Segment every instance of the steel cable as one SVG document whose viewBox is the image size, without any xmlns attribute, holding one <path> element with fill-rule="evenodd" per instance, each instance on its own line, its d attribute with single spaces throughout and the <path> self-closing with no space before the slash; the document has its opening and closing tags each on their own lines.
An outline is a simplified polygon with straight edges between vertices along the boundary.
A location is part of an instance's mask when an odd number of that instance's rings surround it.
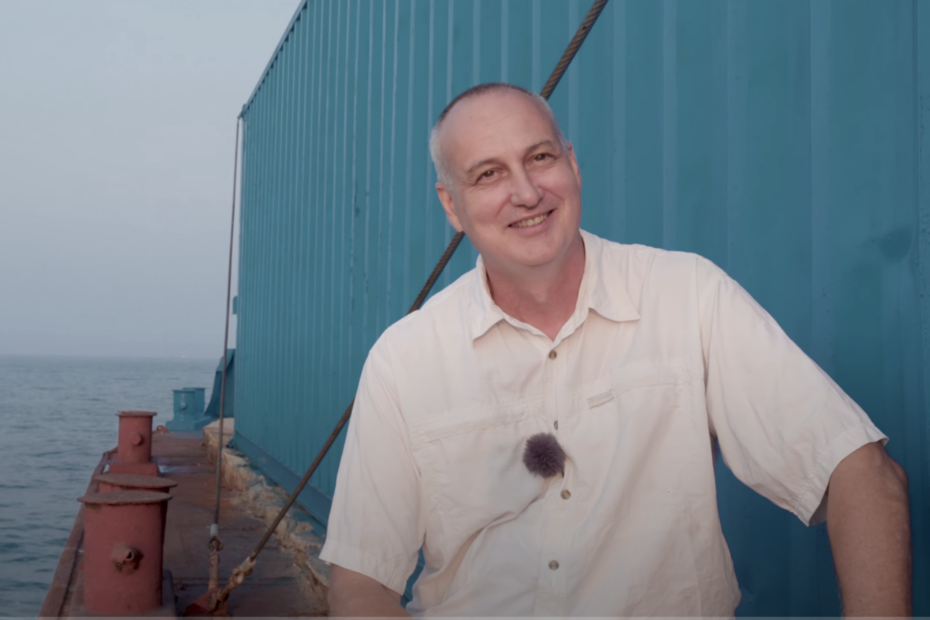
<svg viewBox="0 0 930 620">
<path fill-rule="evenodd" d="M 598 18 L 609 0 L 595 0 L 589 10 L 550 76 L 540 93 L 542 97 L 548 100 L 553 92 Z"/>
<path fill-rule="evenodd" d="M 208 590 L 214 590 L 218 588 L 219 580 L 219 552 L 222 548 L 223 544 L 219 536 L 219 525 L 222 473 L 222 464 L 225 404 L 231 297 L 231 287 L 236 205 L 238 162 L 240 131 L 241 122 L 237 117 L 235 143 L 231 221 L 229 243 L 227 285 L 226 312 L 224 335 L 224 345 L 220 391 L 219 414 L 219 434 L 218 439 L 213 520 L 210 530 L 210 538 L 208 545 L 211 551 Z"/>
</svg>

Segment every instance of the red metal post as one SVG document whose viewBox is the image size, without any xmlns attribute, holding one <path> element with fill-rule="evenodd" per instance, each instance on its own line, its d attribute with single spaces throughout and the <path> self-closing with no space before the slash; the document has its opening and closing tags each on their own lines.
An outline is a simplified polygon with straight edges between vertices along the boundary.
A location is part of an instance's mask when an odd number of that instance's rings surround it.
<svg viewBox="0 0 930 620">
<path fill-rule="evenodd" d="M 85 505 L 84 538 L 84 576 L 83 601 L 85 610 L 93 614 L 132 615 L 142 614 L 162 607 L 162 580 L 165 506 L 172 495 L 158 492 L 133 490 L 88 494 L 78 499 Z"/>
<path fill-rule="evenodd" d="M 133 490 L 162 492 L 167 493 L 178 484 L 176 481 L 161 477 L 135 474 L 106 473 L 94 476 L 92 480 L 98 483 L 97 492 L 102 493 L 117 491 Z M 167 503 L 162 503 L 163 514 L 162 525 L 163 531 L 166 524 L 167 514 Z"/>
<path fill-rule="evenodd" d="M 119 418 L 118 445 L 116 458 L 110 463 L 108 473 L 135 474 L 158 476 L 157 464 L 151 461 L 152 419 L 157 412 L 141 411 L 121 411 L 116 414 Z"/>
</svg>

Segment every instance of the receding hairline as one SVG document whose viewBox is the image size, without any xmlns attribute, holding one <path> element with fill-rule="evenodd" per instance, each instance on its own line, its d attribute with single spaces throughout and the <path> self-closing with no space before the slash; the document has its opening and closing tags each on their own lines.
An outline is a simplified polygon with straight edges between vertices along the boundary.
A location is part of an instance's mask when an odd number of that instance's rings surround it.
<svg viewBox="0 0 930 620">
<path fill-rule="evenodd" d="M 475 85 L 467 89 L 455 97 L 445 108 L 437 120 L 435 126 L 440 126 L 452 110 L 460 103 L 466 100 L 478 97 L 483 95 L 497 93 L 514 93 L 522 95 L 531 100 L 539 106 L 544 100 L 540 101 L 540 96 L 528 90 L 516 85 L 503 82 L 492 82 Z"/>
<path fill-rule="evenodd" d="M 433 132 L 438 132 L 454 109 L 460 107 L 462 103 L 489 95 L 500 94 L 518 94 L 531 102 L 553 123 L 553 129 L 557 136 L 562 137 L 561 131 L 553 112 L 546 101 L 537 94 L 516 85 L 500 82 L 476 85 L 462 92 L 449 103 L 440 115 L 433 127 Z"/>
</svg>

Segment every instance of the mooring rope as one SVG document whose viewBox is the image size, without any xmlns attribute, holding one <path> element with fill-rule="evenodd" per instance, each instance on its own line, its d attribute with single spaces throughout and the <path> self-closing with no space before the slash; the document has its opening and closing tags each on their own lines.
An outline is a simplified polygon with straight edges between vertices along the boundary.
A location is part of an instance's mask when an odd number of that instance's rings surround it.
<svg viewBox="0 0 930 620">
<path fill-rule="evenodd" d="M 226 309 L 223 356 L 220 390 L 219 415 L 219 435 L 218 439 L 213 520 L 210 529 L 210 538 L 208 545 L 211 552 L 210 559 L 210 570 L 208 590 L 217 590 L 219 582 L 219 551 L 224 547 L 219 535 L 219 525 L 222 473 L 222 465 L 225 404 L 231 297 L 231 289 L 236 203 L 238 163 L 240 128 L 240 119 L 237 118 L 236 127 L 230 235 L 229 240 Z"/>
<path fill-rule="evenodd" d="M 215 596 L 211 596 L 210 608 L 214 609 L 226 600 L 233 589 L 237 588 L 251 572 L 257 557 L 312 476 L 350 418 L 354 404 L 354 398 L 346 409 L 314 460 L 251 554 L 233 572 L 225 587 Z M 609 0 L 595 0 L 589 10 L 540 93 L 543 98 L 548 99 L 562 78 L 588 34 Z M 432 288 L 463 239 L 465 233 L 457 232 L 452 239 L 407 313 L 412 313 L 421 307 Z M 231 275 L 232 246 L 230 244 L 230 273 Z M 220 423 L 222 428 L 222 393 Z M 220 464 L 218 459 L 217 479 L 219 481 L 219 468 Z M 228 302 L 227 304 L 227 337 L 228 333 Z M 238 152 L 238 123 L 237 125 L 237 156 Z M 217 515 L 219 491 L 217 487 Z M 224 380 L 225 378 L 225 352 L 224 354 Z M 216 586 L 211 584 L 209 591 L 213 590 Z"/>
</svg>

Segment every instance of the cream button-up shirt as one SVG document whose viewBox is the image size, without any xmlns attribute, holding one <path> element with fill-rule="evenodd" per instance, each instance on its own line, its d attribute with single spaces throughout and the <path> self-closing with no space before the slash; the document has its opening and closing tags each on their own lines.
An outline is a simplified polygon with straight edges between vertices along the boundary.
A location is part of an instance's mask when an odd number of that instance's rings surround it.
<svg viewBox="0 0 930 620">
<path fill-rule="evenodd" d="M 713 447 L 715 439 L 726 464 L 741 481 L 808 524 L 821 517 L 825 490 L 834 467 L 859 446 L 886 438 L 852 400 L 784 334 L 777 324 L 740 286 L 710 262 L 696 255 L 613 243 L 583 232 L 586 258 L 576 309 L 555 339 L 501 312 L 490 296 L 482 263 L 437 294 L 419 311 L 391 326 L 372 348 L 364 368 L 340 466 L 322 558 L 402 592 L 422 546 L 425 562 L 407 609 L 414 615 L 502 616 L 730 616 L 741 598 L 717 511 Z M 563 474 L 546 480 L 529 472 L 522 461 L 526 439 L 542 431 L 554 434 L 567 456 Z"/>
</svg>

